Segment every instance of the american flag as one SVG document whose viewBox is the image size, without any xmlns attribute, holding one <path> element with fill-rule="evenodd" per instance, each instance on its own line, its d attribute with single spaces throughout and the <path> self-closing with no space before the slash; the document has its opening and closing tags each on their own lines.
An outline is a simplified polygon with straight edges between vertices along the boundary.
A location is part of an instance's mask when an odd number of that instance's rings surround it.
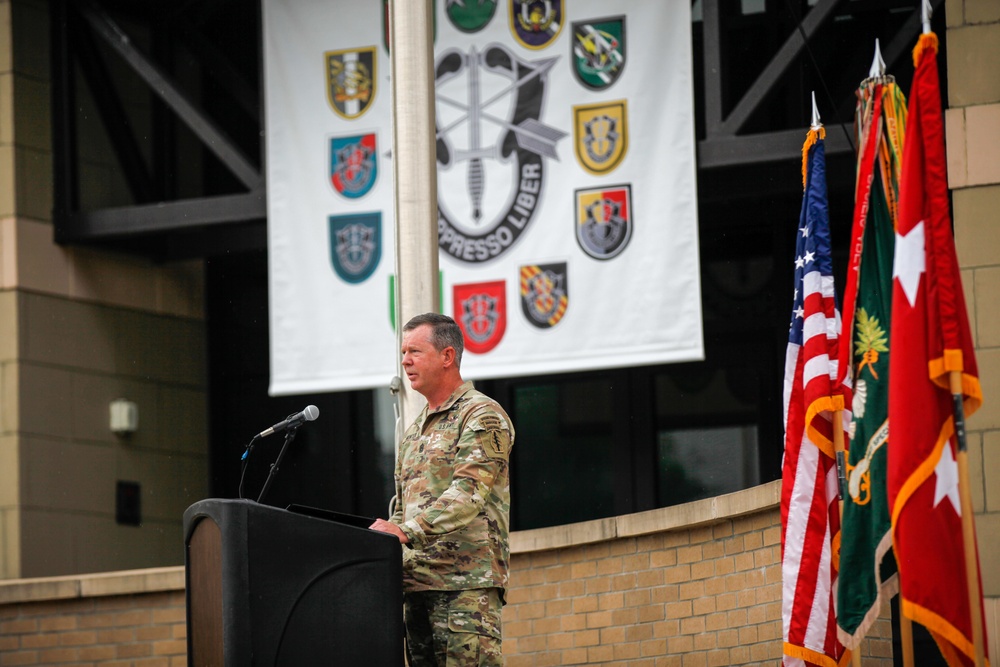
<svg viewBox="0 0 1000 667">
<path fill-rule="evenodd" d="M 836 410 L 844 408 L 844 397 L 835 383 L 841 323 L 835 296 L 828 217 L 823 128 L 811 129 L 804 148 L 804 196 L 797 234 L 794 299 L 786 358 L 784 389 L 785 445 L 782 476 L 782 553 L 784 665 L 836 665 L 845 651 L 837 639 L 834 599 L 839 557 L 833 547 L 840 529 L 837 480 L 831 421 Z"/>
</svg>

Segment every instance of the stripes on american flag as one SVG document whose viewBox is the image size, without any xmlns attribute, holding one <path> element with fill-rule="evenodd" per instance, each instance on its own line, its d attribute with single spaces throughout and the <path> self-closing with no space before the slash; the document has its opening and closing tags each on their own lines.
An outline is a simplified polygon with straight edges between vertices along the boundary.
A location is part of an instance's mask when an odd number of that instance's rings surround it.
<svg viewBox="0 0 1000 667">
<path fill-rule="evenodd" d="M 834 667 L 846 654 L 837 639 L 834 604 L 840 527 L 836 470 L 831 421 L 834 410 L 843 409 L 845 401 L 835 384 L 841 323 L 834 290 L 825 174 L 824 133 L 821 128 L 811 130 L 806 141 L 805 189 L 797 236 L 794 301 L 786 358 L 784 386 L 785 445 L 781 502 L 784 665 L 820 665 Z"/>
</svg>

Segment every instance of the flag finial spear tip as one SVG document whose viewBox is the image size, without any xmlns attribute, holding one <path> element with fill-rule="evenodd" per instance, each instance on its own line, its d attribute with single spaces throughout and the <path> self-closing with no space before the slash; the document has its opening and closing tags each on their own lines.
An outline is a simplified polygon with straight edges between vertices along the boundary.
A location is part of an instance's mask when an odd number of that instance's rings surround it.
<svg viewBox="0 0 1000 667">
<path fill-rule="evenodd" d="M 872 64 L 869 73 L 869 78 L 876 78 L 885 76 L 886 65 L 881 53 L 879 39 L 876 37 L 875 44 L 875 51 Z"/>
<path fill-rule="evenodd" d="M 816 130 L 823 126 L 822 125 L 816 101 L 815 95 L 815 91 L 812 91 L 811 96 L 812 102 L 812 106 L 811 129 Z"/>
<path fill-rule="evenodd" d="M 923 34 L 927 34 L 932 32 L 931 29 L 930 24 L 932 13 L 931 3 L 930 0 L 922 0 L 921 5 L 922 29 Z"/>
</svg>

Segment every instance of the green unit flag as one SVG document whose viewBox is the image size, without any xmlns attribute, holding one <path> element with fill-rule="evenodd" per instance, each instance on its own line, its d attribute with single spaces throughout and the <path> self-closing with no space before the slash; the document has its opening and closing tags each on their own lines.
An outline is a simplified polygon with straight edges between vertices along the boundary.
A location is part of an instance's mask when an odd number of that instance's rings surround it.
<svg viewBox="0 0 1000 667">
<path fill-rule="evenodd" d="M 844 316 L 851 353 L 840 356 L 843 363 L 852 365 L 847 372 L 853 383 L 852 420 L 848 434 L 850 438 L 843 503 L 842 536 L 837 601 L 838 637 L 848 648 L 856 649 L 880 613 L 882 604 L 898 592 L 896 561 L 892 551 L 891 525 L 886 485 L 887 458 L 891 440 L 888 417 L 889 347 L 892 305 L 892 277 L 895 237 L 896 205 L 903 133 L 905 124 L 905 98 L 891 79 L 865 84 L 859 92 L 860 153 L 852 249 Z"/>
<path fill-rule="evenodd" d="M 859 643 L 880 611 L 880 591 L 885 587 L 890 598 L 896 591 L 895 560 L 891 552 L 891 526 L 885 483 L 889 435 L 888 412 L 888 368 L 890 353 L 888 345 L 891 310 L 892 267 L 894 247 L 894 232 L 881 188 L 874 186 L 864 238 L 853 331 L 853 360 L 854 388 L 852 432 L 847 469 L 847 492 L 844 498 L 841 555 L 841 577 L 838 590 L 838 626 Z"/>
</svg>

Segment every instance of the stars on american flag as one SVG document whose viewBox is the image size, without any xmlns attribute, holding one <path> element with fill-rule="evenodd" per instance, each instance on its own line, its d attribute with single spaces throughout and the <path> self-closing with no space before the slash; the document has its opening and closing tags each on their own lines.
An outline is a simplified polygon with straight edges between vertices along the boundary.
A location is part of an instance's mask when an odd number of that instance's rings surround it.
<svg viewBox="0 0 1000 667">
<path fill-rule="evenodd" d="M 796 256 L 794 261 L 795 271 L 795 288 L 793 300 L 792 317 L 790 325 L 790 339 L 797 344 L 802 344 L 802 322 L 805 316 L 803 281 L 808 273 L 819 270 L 821 274 L 831 273 L 826 267 L 815 265 L 819 262 L 817 252 L 820 246 L 825 247 L 823 234 L 816 235 L 812 229 L 813 223 L 810 219 L 808 224 L 798 227 L 799 236 L 797 241 Z"/>
<path fill-rule="evenodd" d="M 800 256 L 796 258 L 795 263 L 796 268 L 804 268 L 806 264 L 812 263 L 815 259 L 815 253 L 811 251 L 807 251 L 804 256 Z"/>
</svg>

